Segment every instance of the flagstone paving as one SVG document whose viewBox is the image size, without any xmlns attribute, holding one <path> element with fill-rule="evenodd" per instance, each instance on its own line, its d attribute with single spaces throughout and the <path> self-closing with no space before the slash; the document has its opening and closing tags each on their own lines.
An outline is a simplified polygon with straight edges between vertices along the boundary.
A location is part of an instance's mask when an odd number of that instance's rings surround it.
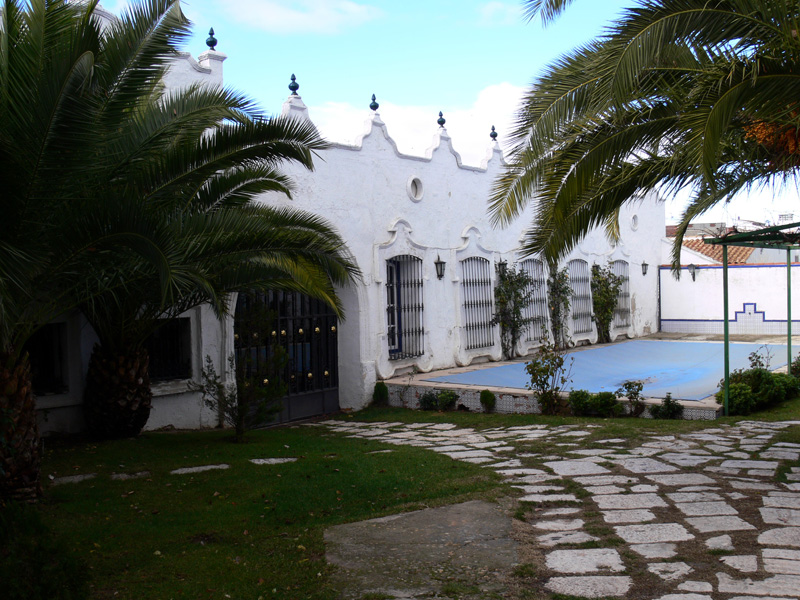
<svg viewBox="0 0 800 600">
<path fill-rule="evenodd" d="M 586 440 L 596 426 L 549 426 L 539 424 L 477 431 L 450 424 L 359 423 L 332 420 L 313 424 L 348 436 L 398 445 L 424 447 L 452 458 L 494 470 L 515 489 L 519 555 L 539 557 L 530 566 L 536 572 L 519 584 L 536 587 L 536 595 L 511 595 L 515 597 L 548 598 L 552 593 L 579 598 L 631 598 L 653 600 L 772 600 L 800 598 L 800 467 L 792 467 L 784 484 L 774 478 L 781 464 L 800 459 L 800 444 L 772 443 L 776 434 L 800 421 L 772 423 L 746 421 L 673 436 L 650 436 L 631 448 L 623 438 Z M 380 597 L 413 599 L 418 597 L 400 584 Z M 482 592 L 461 594 L 463 598 L 510 597 L 494 588 L 492 597 L 478 584 Z M 429 597 L 448 598 L 447 592 L 431 588 Z M 392 561 L 390 548 L 383 559 Z"/>
</svg>

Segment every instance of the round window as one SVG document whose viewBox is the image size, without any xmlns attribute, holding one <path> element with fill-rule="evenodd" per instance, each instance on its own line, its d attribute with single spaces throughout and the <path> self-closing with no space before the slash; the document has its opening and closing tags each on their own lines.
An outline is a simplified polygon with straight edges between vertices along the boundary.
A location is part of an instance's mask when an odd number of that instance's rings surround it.
<svg viewBox="0 0 800 600">
<path fill-rule="evenodd" d="M 415 201 L 420 201 L 423 197 L 423 185 L 421 180 L 417 177 L 413 176 L 409 178 L 407 185 L 407 192 L 410 198 Z"/>
<path fill-rule="evenodd" d="M 634 231 L 638 229 L 639 224 L 639 220 L 638 215 L 633 215 L 631 218 L 631 227 Z"/>
</svg>

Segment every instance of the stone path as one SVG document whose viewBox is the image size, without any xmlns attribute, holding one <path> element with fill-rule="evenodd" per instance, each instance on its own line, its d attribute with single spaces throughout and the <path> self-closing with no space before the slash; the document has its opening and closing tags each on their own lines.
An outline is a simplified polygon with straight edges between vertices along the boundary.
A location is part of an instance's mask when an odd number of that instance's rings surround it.
<svg viewBox="0 0 800 600">
<path fill-rule="evenodd" d="M 556 594 L 590 598 L 635 598 L 667 600 L 770 600 L 800 598 L 800 468 L 794 467 L 788 475 L 789 483 L 776 483 L 775 474 L 782 462 L 800 460 L 800 444 L 773 442 L 776 433 L 799 422 L 768 423 L 747 421 L 674 436 L 652 436 L 632 447 L 623 439 L 601 439 L 582 444 L 594 427 L 530 425 L 477 431 L 448 424 L 365 423 L 333 420 L 315 424 L 352 437 L 423 448 L 495 470 L 517 489 L 532 556 L 544 557 L 535 566 L 535 583 Z"/>
</svg>

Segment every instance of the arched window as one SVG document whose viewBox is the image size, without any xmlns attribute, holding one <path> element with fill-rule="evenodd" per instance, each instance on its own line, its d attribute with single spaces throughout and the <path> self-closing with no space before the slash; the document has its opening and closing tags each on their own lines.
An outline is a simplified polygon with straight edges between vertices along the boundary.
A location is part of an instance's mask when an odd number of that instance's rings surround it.
<svg viewBox="0 0 800 600">
<path fill-rule="evenodd" d="M 527 259 L 520 264 L 520 268 L 531 278 L 532 282 L 526 291 L 531 294 L 530 302 L 523 311 L 523 317 L 530 320 L 527 337 L 528 341 L 538 340 L 545 336 L 548 326 L 548 317 L 547 290 L 545 269 L 541 260 L 535 259 Z"/>
<path fill-rule="evenodd" d="M 494 309 L 493 304 L 492 286 L 489 260 L 479 257 L 472 257 L 461 260 L 461 271 L 464 319 L 466 339 L 466 349 L 472 349 L 492 346 L 494 342 L 491 323 Z"/>
<path fill-rule="evenodd" d="M 387 272 L 386 288 L 387 298 L 387 335 L 390 360 L 419 356 L 424 352 L 422 259 L 409 255 L 401 255 L 386 260 Z"/>
<path fill-rule="evenodd" d="M 622 260 L 618 260 L 611 263 L 611 269 L 614 274 L 622 279 L 612 325 L 615 328 L 626 328 L 630 326 L 631 322 L 631 306 L 629 276 L 629 263 Z"/>
<path fill-rule="evenodd" d="M 592 311 L 591 278 L 590 271 L 587 261 L 580 259 L 576 259 L 568 262 L 568 271 L 570 286 L 572 292 L 571 303 L 572 335 L 592 332 Z"/>
</svg>

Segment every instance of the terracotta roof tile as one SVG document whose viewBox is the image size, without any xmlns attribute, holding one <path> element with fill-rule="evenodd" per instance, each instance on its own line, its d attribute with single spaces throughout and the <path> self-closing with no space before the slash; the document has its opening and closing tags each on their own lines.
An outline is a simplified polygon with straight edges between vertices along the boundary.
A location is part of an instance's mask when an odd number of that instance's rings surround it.
<svg viewBox="0 0 800 600">
<path fill-rule="evenodd" d="M 700 253 L 719 263 L 722 263 L 722 246 L 705 244 L 703 239 L 684 239 L 683 246 Z M 736 246 L 728 246 L 728 264 L 745 264 L 753 252 L 755 248 Z"/>
</svg>

